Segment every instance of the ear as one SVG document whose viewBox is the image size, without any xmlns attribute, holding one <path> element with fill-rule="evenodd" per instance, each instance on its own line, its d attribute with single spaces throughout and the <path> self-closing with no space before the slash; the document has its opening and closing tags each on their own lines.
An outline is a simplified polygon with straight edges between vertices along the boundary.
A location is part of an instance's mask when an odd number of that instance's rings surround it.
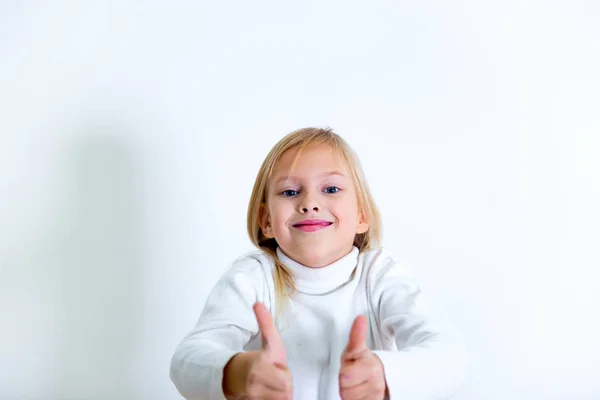
<svg viewBox="0 0 600 400">
<path fill-rule="evenodd" d="M 358 221 L 357 225 L 356 234 L 360 234 L 364 233 L 368 230 L 370 225 L 368 222 L 367 218 L 365 218 L 365 214 L 363 210 L 362 209 L 359 213 L 358 217 Z"/>
<path fill-rule="evenodd" d="M 274 237 L 271 223 L 267 205 L 264 203 L 262 203 L 259 209 L 259 224 L 261 228 L 263 235 L 269 239 Z"/>
</svg>

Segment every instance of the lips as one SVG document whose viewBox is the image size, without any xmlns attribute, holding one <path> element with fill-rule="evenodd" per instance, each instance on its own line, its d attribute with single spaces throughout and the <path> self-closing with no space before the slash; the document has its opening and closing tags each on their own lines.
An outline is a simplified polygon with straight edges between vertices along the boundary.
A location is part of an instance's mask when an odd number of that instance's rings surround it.
<svg viewBox="0 0 600 400">
<path fill-rule="evenodd" d="M 312 220 L 307 220 L 301 221 L 293 225 L 293 227 L 299 230 L 306 232 L 314 232 L 326 228 L 333 223 L 325 220 L 314 219 Z"/>
<path fill-rule="evenodd" d="M 309 226 L 328 226 L 332 224 L 331 222 L 324 220 L 317 219 L 313 219 L 311 220 L 305 220 L 297 223 L 293 225 L 294 227 Z"/>
</svg>

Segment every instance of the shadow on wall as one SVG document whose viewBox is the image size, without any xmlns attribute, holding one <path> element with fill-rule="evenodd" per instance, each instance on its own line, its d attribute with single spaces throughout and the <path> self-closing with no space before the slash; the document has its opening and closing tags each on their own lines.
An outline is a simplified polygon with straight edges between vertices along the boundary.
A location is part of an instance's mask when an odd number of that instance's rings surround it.
<svg viewBox="0 0 600 400">
<path fill-rule="evenodd" d="M 143 296 L 144 256 L 142 222 L 142 165 L 131 144 L 126 142 L 124 132 L 109 128 L 77 132 L 76 140 L 68 150 L 65 170 L 67 174 L 66 191 L 63 195 L 67 203 L 61 221 L 65 241 L 61 244 L 54 269 L 58 272 L 56 300 L 56 319 L 55 398 L 60 399 L 123 399 L 135 397 L 135 360 L 139 357 Z"/>
</svg>

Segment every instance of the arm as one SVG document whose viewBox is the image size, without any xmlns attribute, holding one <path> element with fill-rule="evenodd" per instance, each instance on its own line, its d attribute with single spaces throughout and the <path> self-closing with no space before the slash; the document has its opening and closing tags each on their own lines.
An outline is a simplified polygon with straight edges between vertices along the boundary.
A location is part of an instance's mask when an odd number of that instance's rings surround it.
<svg viewBox="0 0 600 400">
<path fill-rule="evenodd" d="M 419 287 L 415 280 L 411 278 L 407 268 L 388 258 L 380 267 L 374 270 L 373 297 L 376 305 L 381 334 L 395 341 L 398 351 L 372 351 L 381 359 L 390 399 L 447 399 L 458 391 L 464 382 L 467 368 L 467 357 L 464 345 L 459 335 L 454 330 L 429 316 L 422 302 L 422 295 Z"/>
<path fill-rule="evenodd" d="M 248 364 L 245 356 L 235 357 L 258 331 L 258 326 L 252 308 L 255 301 L 261 301 L 265 290 L 261 264 L 256 259 L 244 259 L 237 262 L 218 282 L 209 295 L 195 327 L 182 341 L 177 347 L 171 360 L 170 377 L 181 395 L 186 399 L 219 400 L 225 399 L 223 392 L 224 367 L 228 366 L 227 382 L 234 389 L 239 387 L 240 380 L 244 378 L 244 369 Z"/>
</svg>

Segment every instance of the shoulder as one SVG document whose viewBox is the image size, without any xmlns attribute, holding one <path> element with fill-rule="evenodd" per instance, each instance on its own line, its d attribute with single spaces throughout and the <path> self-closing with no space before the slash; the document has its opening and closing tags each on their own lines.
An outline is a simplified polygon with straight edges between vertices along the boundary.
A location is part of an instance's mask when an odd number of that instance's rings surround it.
<svg viewBox="0 0 600 400">
<path fill-rule="evenodd" d="M 255 250 L 246 253 L 233 260 L 225 272 L 223 276 L 233 276 L 242 274 L 248 276 L 263 276 L 266 272 L 270 274 L 273 268 L 273 262 L 268 254 L 260 250 Z"/>
<path fill-rule="evenodd" d="M 410 277 L 411 271 L 409 263 L 394 256 L 391 251 L 383 247 L 379 247 L 373 249 L 361 251 L 359 255 L 359 261 L 363 266 L 364 270 L 371 275 L 376 275 L 392 273 L 398 275 Z"/>
<path fill-rule="evenodd" d="M 220 304 L 224 302 L 231 305 L 239 301 L 247 307 L 250 307 L 254 302 L 259 301 L 269 304 L 272 296 L 273 286 L 272 262 L 267 254 L 261 251 L 251 251 L 233 260 L 217 282 L 213 288 L 209 297 L 209 301 Z"/>
<path fill-rule="evenodd" d="M 272 273 L 274 264 L 270 256 L 263 251 L 259 250 L 255 250 L 244 254 L 232 261 L 222 277 L 220 281 L 230 283 L 234 282 L 246 286 L 264 286 L 267 281 L 272 281 Z"/>
<path fill-rule="evenodd" d="M 378 248 L 362 251 L 359 255 L 359 262 L 363 267 L 363 273 L 369 286 L 373 287 L 379 284 L 383 284 L 387 286 L 393 283 L 400 283 L 412 285 L 417 285 L 413 278 L 411 268 L 408 262 L 400 259 L 393 255 L 391 251 L 383 247 Z"/>
</svg>

